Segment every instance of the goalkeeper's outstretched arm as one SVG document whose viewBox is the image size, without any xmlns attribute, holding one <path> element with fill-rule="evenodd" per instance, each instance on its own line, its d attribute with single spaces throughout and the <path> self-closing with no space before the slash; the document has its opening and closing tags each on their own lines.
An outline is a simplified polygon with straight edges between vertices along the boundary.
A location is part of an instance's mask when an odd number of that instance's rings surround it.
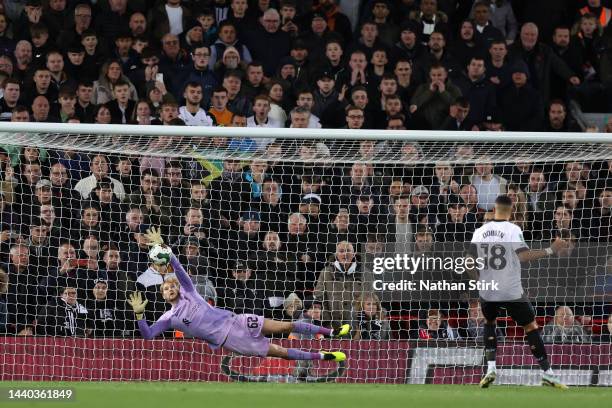
<svg viewBox="0 0 612 408">
<path fill-rule="evenodd" d="M 178 260 L 176 256 L 171 252 L 169 262 L 172 267 L 179 282 L 180 286 L 184 291 L 191 292 L 195 292 L 195 287 L 192 282 L 189 276 Z M 145 235 L 146 240 L 148 245 L 152 247 L 159 245 L 169 248 L 164 242 L 159 230 L 153 227 L 148 229 Z"/>
<path fill-rule="evenodd" d="M 127 301 L 133 308 L 137 321 L 138 327 L 143 338 L 148 339 L 153 339 L 166 330 L 170 329 L 170 315 L 166 313 L 160 317 L 161 318 L 150 327 L 144 318 L 144 313 L 147 302 L 148 303 L 147 299 L 143 300 L 140 292 L 133 292 Z"/>
<path fill-rule="evenodd" d="M 188 274 L 182 266 L 175 255 L 173 253 L 170 258 L 170 264 L 173 269 L 177 279 L 179 282 L 181 290 L 188 292 L 195 292 L 195 287 Z"/>
<path fill-rule="evenodd" d="M 156 337 L 165 331 L 170 330 L 170 319 L 163 316 L 156 322 L 150 327 L 147 322 L 144 318 L 137 320 L 139 330 L 143 338 L 148 340 L 152 339 Z"/>
</svg>

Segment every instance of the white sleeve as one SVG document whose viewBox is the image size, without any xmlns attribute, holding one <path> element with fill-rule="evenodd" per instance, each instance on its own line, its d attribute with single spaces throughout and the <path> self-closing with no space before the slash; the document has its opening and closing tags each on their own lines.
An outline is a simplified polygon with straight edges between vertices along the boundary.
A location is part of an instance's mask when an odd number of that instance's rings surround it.
<svg viewBox="0 0 612 408">
<path fill-rule="evenodd" d="M 524 239 L 522 230 L 517 226 L 514 230 L 513 237 L 513 244 L 515 253 L 520 252 L 525 250 L 529 250 L 529 246 L 526 244 Z"/>
</svg>

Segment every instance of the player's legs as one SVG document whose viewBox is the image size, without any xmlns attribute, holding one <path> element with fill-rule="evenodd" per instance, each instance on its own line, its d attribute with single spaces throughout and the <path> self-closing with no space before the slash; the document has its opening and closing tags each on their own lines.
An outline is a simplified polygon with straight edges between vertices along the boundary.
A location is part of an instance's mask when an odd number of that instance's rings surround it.
<svg viewBox="0 0 612 408">
<path fill-rule="evenodd" d="M 338 351 L 334 352 L 312 352 L 291 348 L 288 349 L 278 345 L 270 343 L 267 356 L 270 357 L 275 357 L 290 360 L 319 360 L 336 361 L 340 362 L 346 360 L 346 355 L 343 353 Z"/>
<path fill-rule="evenodd" d="M 336 329 L 330 329 L 305 322 L 300 321 L 292 322 L 287 322 L 268 319 L 264 319 L 262 331 L 264 335 L 282 334 L 299 333 L 299 334 L 314 335 L 320 334 L 331 337 L 341 337 L 349 333 L 350 329 L 350 325 L 343 325 Z"/>
<path fill-rule="evenodd" d="M 497 346 L 496 325 L 496 320 L 498 313 L 499 306 L 498 303 L 482 301 L 481 304 L 481 308 L 485 321 L 483 329 L 483 341 L 485 349 L 485 357 L 487 361 L 487 372 L 480 382 L 480 388 L 486 388 L 496 380 L 496 350 Z"/>
<path fill-rule="evenodd" d="M 540 333 L 538 324 L 535 320 L 535 312 L 531 304 L 527 301 L 515 302 L 510 305 L 508 309 L 512 317 L 517 323 L 523 327 L 527 342 L 532 353 L 543 372 L 542 383 L 544 385 L 550 386 L 561 389 L 567 389 L 567 386 L 560 381 L 554 374 L 550 366 L 547 354 L 542 337 Z"/>
</svg>

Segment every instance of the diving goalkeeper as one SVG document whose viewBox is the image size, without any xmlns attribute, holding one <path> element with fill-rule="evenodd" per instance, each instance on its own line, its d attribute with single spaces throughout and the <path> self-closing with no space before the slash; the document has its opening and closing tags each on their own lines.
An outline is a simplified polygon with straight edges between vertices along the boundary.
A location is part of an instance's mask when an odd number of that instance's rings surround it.
<svg viewBox="0 0 612 408">
<path fill-rule="evenodd" d="M 222 347 L 244 356 L 275 357 L 291 360 L 312 360 L 345 361 L 346 355 L 339 351 L 330 352 L 326 351 L 312 352 L 289 348 L 285 348 L 270 342 L 266 335 L 286 333 L 298 333 L 310 335 L 320 334 L 338 339 L 350 333 L 350 326 L 346 324 L 330 329 L 303 322 L 284 322 L 268 319 L 252 314 L 237 314 L 211 306 L 198 294 L 190 278 L 169 247 L 165 246 L 159 232 L 152 227 L 145 235 L 148 243 L 152 248 L 149 255 L 153 262 L 158 264 L 169 263 L 173 268 L 176 278 L 169 278 L 161 284 L 162 298 L 173 306 L 150 327 L 144 317 L 144 313 L 147 301 L 142 299 L 140 292 L 131 293 L 128 302 L 133 308 L 141 335 L 146 339 L 152 339 L 168 329 L 177 329 L 190 336 L 204 340 L 214 349 Z M 160 246 L 165 250 L 160 250 Z"/>
</svg>

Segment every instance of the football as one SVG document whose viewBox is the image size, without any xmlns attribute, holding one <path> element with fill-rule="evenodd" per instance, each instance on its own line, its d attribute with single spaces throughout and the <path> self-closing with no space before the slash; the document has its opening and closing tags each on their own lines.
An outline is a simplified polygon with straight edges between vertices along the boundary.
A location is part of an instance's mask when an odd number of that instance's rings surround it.
<svg viewBox="0 0 612 408">
<path fill-rule="evenodd" d="M 155 245 L 150 250 L 148 255 L 151 262 L 157 265 L 165 265 L 169 263 L 172 252 L 171 248 L 167 246 Z"/>
</svg>

